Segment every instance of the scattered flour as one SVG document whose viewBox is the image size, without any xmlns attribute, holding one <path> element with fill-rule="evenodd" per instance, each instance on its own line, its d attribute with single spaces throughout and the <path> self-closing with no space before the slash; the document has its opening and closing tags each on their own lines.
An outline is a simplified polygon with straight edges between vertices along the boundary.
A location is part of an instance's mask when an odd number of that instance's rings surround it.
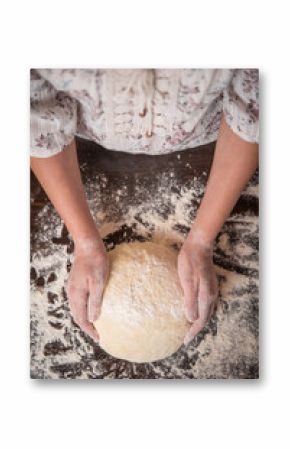
<svg viewBox="0 0 290 449">
<path fill-rule="evenodd" d="M 195 345 L 184 348 L 177 357 L 156 368 L 160 370 L 160 377 L 165 377 L 169 369 L 173 377 L 227 377 L 231 369 L 228 364 L 238 364 L 241 359 L 254 360 L 258 357 L 257 322 L 255 317 L 251 328 L 252 299 L 257 300 L 258 292 L 258 281 L 256 273 L 258 269 L 258 254 L 252 242 L 252 238 L 257 236 L 258 221 L 256 216 L 237 214 L 228 219 L 223 231 L 217 240 L 215 254 L 219 262 L 216 267 L 220 282 L 220 304 L 217 309 L 213 329 L 218 324 L 218 331 L 208 330 L 198 345 L 199 358 L 185 369 L 184 358 L 193 358 L 196 353 Z M 69 268 L 74 260 L 69 241 L 65 244 L 54 242 L 54 238 L 60 238 L 63 231 L 63 224 L 51 205 L 47 204 L 36 216 L 37 231 L 34 236 L 34 247 L 31 264 L 34 273 L 31 288 L 32 356 L 31 360 L 33 372 L 40 376 L 58 378 L 61 374 L 51 368 L 62 364 L 75 363 L 90 357 L 95 360 L 93 345 L 87 341 L 72 321 L 66 299 L 65 289 Z M 151 191 L 147 192 L 142 179 L 137 182 L 135 194 L 129 194 L 125 178 L 114 191 L 109 186 L 109 179 L 103 173 L 90 180 L 86 186 L 89 205 L 101 235 L 108 242 L 108 248 L 113 248 L 114 236 L 122 230 L 121 240 L 133 241 L 137 237 L 166 245 L 173 245 L 178 249 L 186 237 L 203 195 L 206 176 L 205 171 L 200 178 L 193 177 L 183 186 L 177 185 L 174 176 L 171 172 L 159 178 L 153 197 Z M 92 361 L 90 367 L 79 371 L 78 378 L 87 378 L 89 369 L 95 375 L 103 376 L 104 367 Z M 245 193 L 257 197 L 258 187 L 250 184 Z M 50 345 L 57 341 L 63 350 L 55 354 Z M 222 264 L 224 261 L 236 264 L 237 270 Z M 55 277 L 49 282 L 52 272 Z M 106 377 L 113 377 L 109 372 Z"/>
</svg>

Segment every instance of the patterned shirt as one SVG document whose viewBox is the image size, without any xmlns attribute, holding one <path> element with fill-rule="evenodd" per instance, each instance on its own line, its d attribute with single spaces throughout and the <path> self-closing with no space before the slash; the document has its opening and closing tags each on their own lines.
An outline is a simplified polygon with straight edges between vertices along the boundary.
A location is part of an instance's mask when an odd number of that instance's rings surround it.
<svg viewBox="0 0 290 449">
<path fill-rule="evenodd" d="M 259 73 L 256 69 L 105 69 L 31 69 L 31 155 L 37 157 L 49 157 L 62 151 L 65 146 L 71 142 L 76 135 L 96 142 L 108 149 L 133 153 L 162 154 L 196 147 L 217 140 L 222 114 L 230 128 L 243 139 L 250 142 L 258 142 L 259 126 L 259 106 L 258 102 L 259 84 Z"/>
</svg>

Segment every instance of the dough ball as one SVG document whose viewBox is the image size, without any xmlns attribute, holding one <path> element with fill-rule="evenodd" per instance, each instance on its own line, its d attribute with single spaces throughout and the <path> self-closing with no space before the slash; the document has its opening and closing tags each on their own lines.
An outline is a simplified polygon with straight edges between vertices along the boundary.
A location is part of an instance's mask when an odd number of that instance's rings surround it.
<svg viewBox="0 0 290 449">
<path fill-rule="evenodd" d="M 121 244 L 109 253 L 110 263 L 110 276 L 104 292 L 102 309 L 100 317 L 94 324 L 100 336 L 100 346 L 108 353 L 117 358 L 139 363 L 150 362 L 165 358 L 178 350 L 182 343 L 189 326 L 184 314 L 182 289 L 180 285 L 177 270 L 177 253 L 170 248 L 150 242 L 143 243 Z"/>
</svg>

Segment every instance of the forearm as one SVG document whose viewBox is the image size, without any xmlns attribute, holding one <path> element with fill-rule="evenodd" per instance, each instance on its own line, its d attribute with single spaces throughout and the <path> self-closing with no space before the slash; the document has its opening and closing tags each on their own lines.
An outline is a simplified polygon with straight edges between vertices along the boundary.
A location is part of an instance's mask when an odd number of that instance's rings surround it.
<svg viewBox="0 0 290 449">
<path fill-rule="evenodd" d="M 63 152 L 49 158 L 31 158 L 31 167 L 34 173 L 61 217 L 65 223 L 76 244 L 98 238 L 98 232 L 95 225 L 88 206 L 81 178 L 77 157 L 75 141 L 65 148 Z"/>
<path fill-rule="evenodd" d="M 244 141 L 231 130 L 223 118 L 221 124 L 220 131 L 216 146 L 214 158 L 207 185 L 206 190 L 190 233 L 190 238 L 197 235 L 206 243 L 211 244 L 220 230 L 227 217 L 228 217 L 244 188 L 256 169 L 258 164 L 258 145 Z"/>
</svg>

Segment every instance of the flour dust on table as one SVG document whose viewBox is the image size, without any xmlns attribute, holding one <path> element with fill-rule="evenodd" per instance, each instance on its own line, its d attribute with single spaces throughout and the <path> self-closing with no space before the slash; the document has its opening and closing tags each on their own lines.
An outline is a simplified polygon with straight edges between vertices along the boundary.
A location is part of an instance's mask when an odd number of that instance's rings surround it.
<svg viewBox="0 0 290 449">
<path fill-rule="evenodd" d="M 70 313 L 66 292 L 66 283 L 73 260 L 73 244 L 63 224 L 49 202 L 40 203 L 37 194 L 32 199 L 33 223 L 31 263 L 31 377 L 38 379 L 130 379 L 138 378 L 153 379 L 204 379 L 257 378 L 259 365 L 258 344 L 258 218 L 257 214 L 258 194 L 258 179 L 256 174 L 243 193 L 239 202 L 217 237 L 214 249 L 214 260 L 219 282 L 220 293 L 215 313 L 207 325 L 187 347 L 183 345 L 173 354 L 158 361 L 143 363 L 133 363 L 108 354 L 75 324 Z M 190 165 L 190 151 L 184 156 L 179 154 L 171 155 L 174 167 L 165 167 L 162 173 L 149 172 L 109 175 L 100 167 L 100 161 L 81 163 L 89 205 L 99 230 L 109 253 L 121 244 L 136 242 L 151 242 L 178 251 L 187 235 L 203 195 L 207 177 L 207 172 L 196 173 L 194 167 Z M 178 167 L 182 165 L 183 175 L 179 178 Z"/>
</svg>

